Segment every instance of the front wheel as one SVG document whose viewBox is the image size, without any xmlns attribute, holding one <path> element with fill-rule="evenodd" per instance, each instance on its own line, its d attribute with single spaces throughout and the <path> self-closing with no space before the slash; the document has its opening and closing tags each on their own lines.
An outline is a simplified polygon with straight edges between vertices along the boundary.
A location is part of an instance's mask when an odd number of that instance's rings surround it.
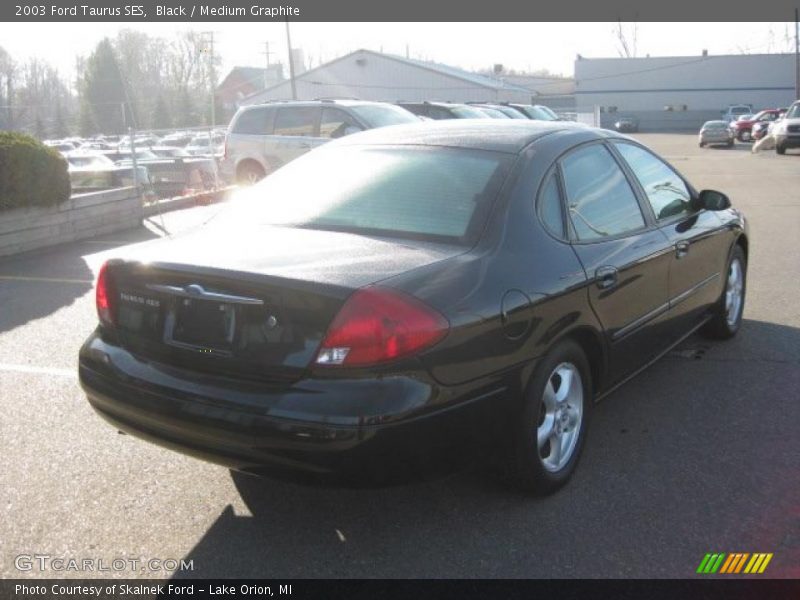
<svg viewBox="0 0 800 600">
<path fill-rule="evenodd" d="M 591 373 L 585 354 L 577 343 L 569 340 L 558 344 L 540 362 L 531 379 L 522 405 L 520 419 L 515 419 L 513 436 L 514 440 L 509 459 L 510 483 L 520 489 L 540 495 L 552 494 L 566 483 L 574 471 L 583 447 L 592 406 L 592 391 Z"/>
<path fill-rule="evenodd" d="M 777 143 L 775 149 L 777 154 L 782 155 L 784 155 L 786 151 L 786 146 L 781 143 Z"/>
<path fill-rule="evenodd" d="M 715 309 L 715 313 L 711 320 L 705 325 L 701 332 L 708 337 L 715 339 L 728 339 L 736 335 L 741 325 L 746 289 L 746 262 L 743 248 L 737 244 L 730 259 L 726 276 L 726 284 L 722 295 Z"/>
</svg>

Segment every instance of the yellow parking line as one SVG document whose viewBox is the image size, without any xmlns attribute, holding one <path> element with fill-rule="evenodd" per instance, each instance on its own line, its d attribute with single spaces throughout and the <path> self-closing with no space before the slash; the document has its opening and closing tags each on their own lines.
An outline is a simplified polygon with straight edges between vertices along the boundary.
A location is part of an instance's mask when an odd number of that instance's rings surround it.
<svg viewBox="0 0 800 600">
<path fill-rule="evenodd" d="M 92 280 L 61 278 L 37 277 L 22 276 L 0 275 L 0 280 L 15 281 L 41 282 L 56 283 L 94 284 L 93 280 Z"/>
</svg>

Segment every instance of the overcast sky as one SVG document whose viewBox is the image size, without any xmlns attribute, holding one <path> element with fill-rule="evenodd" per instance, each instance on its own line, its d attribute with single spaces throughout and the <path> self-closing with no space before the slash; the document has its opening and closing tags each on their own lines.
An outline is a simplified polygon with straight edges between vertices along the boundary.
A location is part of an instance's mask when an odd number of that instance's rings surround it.
<svg viewBox="0 0 800 600">
<path fill-rule="evenodd" d="M 617 56 L 616 23 L 298 23 L 290 24 L 293 46 L 303 48 L 307 60 L 316 65 L 361 47 L 405 56 L 407 47 L 412 58 L 423 58 L 472 70 L 491 67 L 495 62 L 517 70 L 546 70 L 571 76 L 576 53 L 591 58 Z M 17 61 L 36 55 L 53 64 L 65 75 L 72 75 L 76 55 L 87 55 L 104 35 L 113 36 L 121 29 L 128 28 L 167 38 L 179 30 L 215 31 L 218 49 L 224 60 L 224 72 L 233 65 L 260 66 L 265 64 L 265 42 L 269 42 L 273 61 L 285 61 L 286 51 L 285 23 L 281 22 L 255 23 L 217 23 L 28 23 L 0 23 L 0 43 Z M 793 50 L 793 41 L 785 38 L 793 35 L 794 23 L 638 23 L 637 56 L 701 55 L 703 48 L 714 54 Z M 630 34 L 633 26 L 628 24 L 623 26 Z"/>
</svg>

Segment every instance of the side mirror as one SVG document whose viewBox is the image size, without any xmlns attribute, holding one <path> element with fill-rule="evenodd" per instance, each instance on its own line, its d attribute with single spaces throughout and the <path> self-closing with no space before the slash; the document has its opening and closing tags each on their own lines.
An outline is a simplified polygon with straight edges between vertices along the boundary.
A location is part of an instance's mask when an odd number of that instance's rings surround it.
<svg viewBox="0 0 800 600">
<path fill-rule="evenodd" d="M 731 202 L 727 195 L 715 190 L 704 190 L 699 193 L 697 204 L 699 208 L 714 211 L 718 211 L 727 209 L 731 207 Z"/>
</svg>

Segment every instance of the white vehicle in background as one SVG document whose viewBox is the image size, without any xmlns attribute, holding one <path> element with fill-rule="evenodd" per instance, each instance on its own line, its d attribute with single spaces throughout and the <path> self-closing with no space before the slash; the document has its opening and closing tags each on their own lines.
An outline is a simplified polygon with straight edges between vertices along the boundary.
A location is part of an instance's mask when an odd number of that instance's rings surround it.
<svg viewBox="0 0 800 600">
<path fill-rule="evenodd" d="M 775 122 L 770 130 L 770 134 L 775 137 L 775 149 L 777 154 L 785 154 L 787 148 L 796 148 L 800 147 L 800 100 L 796 100 L 790 107 L 783 118 Z"/>
<path fill-rule="evenodd" d="M 752 115 L 754 111 L 753 106 L 749 104 L 732 104 L 722 111 L 721 112 L 723 121 L 730 123 L 745 115 Z"/>
<path fill-rule="evenodd" d="M 224 134 L 214 132 L 211 136 L 207 133 L 197 135 L 183 148 L 189 155 L 196 156 L 221 156 L 224 151 L 224 146 L 225 138 Z"/>
</svg>

